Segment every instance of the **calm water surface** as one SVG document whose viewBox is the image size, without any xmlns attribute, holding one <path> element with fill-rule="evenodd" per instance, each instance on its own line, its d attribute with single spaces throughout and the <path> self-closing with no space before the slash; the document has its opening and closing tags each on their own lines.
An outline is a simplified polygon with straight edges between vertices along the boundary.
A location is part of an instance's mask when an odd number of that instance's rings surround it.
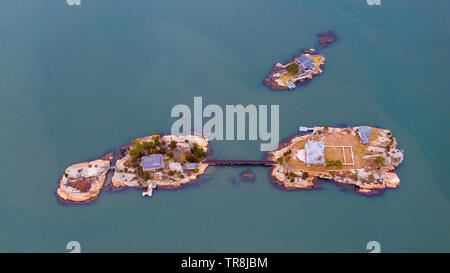
<svg viewBox="0 0 450 273">
<path fill-rule="evenodd" d="M 269 1 L 154 1 L 82 0 L 82 6 L 70 7 L 63 1 L 1 0 L 0 8 L 0 252 L 66 252 L 67 241 L 78 240 L 84 252 L 110 251 L 161 252 L 366 252 L 367 241 L 379 240 L 383 252 L 450 251 L 449 137 L 449 53 L 449 1 L 382 1 L 382 6 L 368 6 L 364 0 L 342 1 L 303 1 L 291 0 Z M 366 197 L 342 190 L 333 183 L 325 183 L 323 190 L 299 192 L 280 191 L 270 183 L 267 168 L 251 168 L 256 175 L 256 182 L 230 183 L 244 168 L 208 168 L 206 175 L 193 185 L 176 191 L 157 191 L 151 199 L 144 199 L 136 189 L 115 193 L 102 192 L 98 200 L 88 205 L 63 206 L 56 202 L 55 191 L 60 175 L 68 165 L 94 158 L 135 138 L 153 132 L 169 132 L 172 121 L 169 110 L 178 103 L 193 105 L 193 96 L 203 96 L 203 104 L 280 104 L 280 137 L 285 138 L 295 133 L 299 125 L 374 125 L 392 130 L 407 157 L 396 172 L 402 181 L 400 187 L 376 197 Z M 330 29 L 337 33 L 341 40 L 323 51 L 327 60 L 325 72 L 309 84 L 290 92 L 275 93 L 263 86 L 262 81 L 276 61 L 285 61 L 301 48 L 317 46 L 315 34 Z M 212 141 L 215 158 L 261 159 L 263 155 L 257 141 Z"/>
</svg>

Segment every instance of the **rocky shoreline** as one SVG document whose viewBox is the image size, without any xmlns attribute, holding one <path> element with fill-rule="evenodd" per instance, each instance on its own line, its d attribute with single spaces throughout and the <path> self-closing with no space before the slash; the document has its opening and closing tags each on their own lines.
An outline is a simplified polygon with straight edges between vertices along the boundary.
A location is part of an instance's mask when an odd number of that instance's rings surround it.
<svg viewBox="0 0 450 273">
<path fill-rule="evenodd" d="M 270 172 L 271 183 L 284 190 L 307 190 L 319 188 L 323 180 L 334 181 L 344 189 L 352 189 L 361 194 L 370 195 L 379 194 L 387 188 L 395 188 L 399 186 L 400 180 L 394 171 L 403 160 L 403 152 L 397 149 L 397 141 L 389 130 L 365 126 L 340 128 L 324 126 L 318 126 L 311 128 L 301 127 L 313 132 L 291 136 L 280 143 L 276 149 L 266 154 L 266 159 L 272 161 L 274 165 Z M 117 192 L 129 188 L 144 190 L 142 196 L 152 196 L 154 188 L 171 190 L 181 188 L 205 173 L 208 164 L 202 163 L 210 149 L 207 138 L 191 135 L 182 136 L 168 135 L 160 136 L 154 132 L 152 135 L 132 140 L 132 143 L 120 147 L 116 158 L 112 150 L 97 159 L 72 165 L 67 168 L 59 181 L 59 187 L 56 191 L 58 201 L 62 203 L 88 203 L 98 198 L 101 191 Z M 238 180 L 251 182 L 255 181 L 255 174 L 247 169 L 239 174 Z M 113 173 L 110 184 L 104 185 L 107 175 L 112 169 Z M 149 160 L 159 159 L 155 168 L 148 168 Z M 309 162 L 316 155 L 318 162 Z M 310 144 L 317 145 L 310 151 Z"/>
<path fill-rule="evenodd" d="M 114 158 L 114 151 L 108 151 L 105 155 L 97 159 L 72 165 L 67 168 L 59 181 L 59 187 L 56 192 L 58 201 L 65 204 L 78 203 L 89 203 L 97 198 L 103 186 L 106 179 L 106 176 L 110 169 L 111 163 Z"/>
<path fill-rule="evenodd" d="M 323 70 L 325 62 L 325 57 L 321 54 L 315 55 L 315 49 L 304 49 L 299 53 L 294 56 L 284 64 L 279 62 L 275 63 L 268 75 L 263 82 L 264 85 L 270 88 L 274 91 L 290 90 L 287 83 L 291 78 L 296 87 L 297 86 L 307 84 L 315 76 L 321 74 Z M 302 54 L 307 54 L 310 56 L 320 56 L 320 59 L 317 64 L 317 70 L 310 73 L 307 77 L 295 80 L 300 74 L 305 73 L 305 71 L 300 71 L 290 76 L 286 68 L 290 64 L 295 64 Z"/>
<path fill-rule="evenodd" d="M 317 75 L 322 74 L 325 62 L 325 57 L 321 54 L 317 54 L 316 50 L 312 48 L 309 49 L 303 49 L 284 64 L 279 62 L 275 63 L 268 75 L 263 81 L 264 85 L 270 88 L 274 91 L 288 90 L 292 90 L 296 87 L 307 83 Z M 331 31 L 321 33 L 317 34 L 319 43 L 323 47 L 325 47 L 337 40 L 337 35 Z"/>
<path fill-rule="evenodd" d="M 372 127 L 368 127 L 375 133 L 370 139 L 369 143 L 358 145 L 353 143 L 352 158 L 354 157 L 354 165 L 335 166 L 331 164 L 322 166 L 308 166 L 303 162 L 297 158 L 298 154 L 303 152 L 305 142 L 313 139 L 325 142 L 325 148 L 334 149 L 340 149 L 333 145 L 329 145 L 331 141 L 339 141 L 340 138 L 345 139 L 358 139 L 357 133 L 359 127 L 349 128 L 337 128 L 315 127 L 311 134 L 297 135 L 289 138 L 280 144 L 278 148 L 272 152 L 268 152 L 268 158 L 278 162 L 272 170 L 270 174 L 272 183 L 286 190 L 303 190 L 312 189 L 317 185 L 319 180 L 322 179 L 333 181 L 344 187 L 351 185 L 355 189 L 357 193 L 368 195 L 380 194 L 385 188 L 398 188 L 400 181 L 398 176 L 393 172 L 403 160 L 403 152 L 397 149 L 397 142 L 389 130 L 380 129 Z M 382 159 L 383 163 L 375 167 L 375 158 Z M 330 150 L 329 154 L 335 156 L 335 152 Z M 285 159 L 289 156 L 290 160 L 278 160 L 281 158 Z M 326 164 L 336 161 L 331 160 Z M 353 150 L 356 152 L 353 156 Z M 327 151 L 324 156 L 327 157 Z M 345 140 L 343 143 L 345 147 Z"/>
<path fill-rule="evenodd" d="M 127 188 L 148 189 L 142 194 L 151 196 L 151 192 L 156 188 L 163 189 L 177 189 L 203 175 L 208 165 L 200 162 L 208 150 L 208 142 L 206 138 L 193 135 L 182 136 L 153 134 L 149 136 L 134 140 L 130 143 L 119 148 L 118 155 L 114 158 L 114 152 L 109 152 L 103 157 L 93 161 L 80 163 L 69 166 L 63 174 L 56 192 L 58 201 L 62 203 L 88 203 L 96 199 L 102 189 L 111 192 L 121 191 Z M 160 154 L 163 159 L 163 165 L 159 168 L 152 170 L 143 170 L 142 160 L 143 156 L 149 156 L 153 154 Z M 106 176 L 110 170 L 114 171 L 111 182 L 104 186 Z M 184 167 L 194 163 L 195 168 L 188 169 Z M 195 163 L 188 162 L 200 161 Z"/>
</svg>

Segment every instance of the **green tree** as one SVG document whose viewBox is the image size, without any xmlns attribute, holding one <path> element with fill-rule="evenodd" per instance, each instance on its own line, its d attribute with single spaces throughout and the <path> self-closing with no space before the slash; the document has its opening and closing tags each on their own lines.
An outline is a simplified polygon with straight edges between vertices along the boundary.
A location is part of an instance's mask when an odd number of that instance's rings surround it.
<svg viewBox="0 0 450 273">
<path fill-rule="evenodd" d="M 196 154 L 199 158 L 203 158 L 205 155 L 205 153 L 203 149 L 201 148 L 197 148 L 196 150 Z"/>
<path fill-rule="evenodd" d="M 286 69 L 289 73 L 291 75 L 296 75 L 298 73 L 298 69 L 299 67 L 297 63 L 295 62 L 292 63 L 288 65 L 287 65 Z"/>
<path fill-rule="evenodd" d="M 338 168 L 341 168 L 342 166 L 342 162 L 339 160 L 330 160 L 326 159 L 326 161 L 325 159 L 326 167 L 330 167 L 334 166 Z"/>
<path fill-rule="evenodd" d="M 307 179 L 309 177 L 309 173 L 307 172 L 303 172 L 302 177 L 302 179 Z"/>
<path fill-rule="evenodd" d="M 171 149 L 175 149 L 177 146 L 177 142 L 173 140 L 172 140 L 169 145 Z"/>
<path fill-rule="evenodd" d="M 384 166 L 385 158 L 382 156 L 376 156 L 373 161 L 375 165 L 379 168 L 382 168 L 380 167 Z"/>
</svg>

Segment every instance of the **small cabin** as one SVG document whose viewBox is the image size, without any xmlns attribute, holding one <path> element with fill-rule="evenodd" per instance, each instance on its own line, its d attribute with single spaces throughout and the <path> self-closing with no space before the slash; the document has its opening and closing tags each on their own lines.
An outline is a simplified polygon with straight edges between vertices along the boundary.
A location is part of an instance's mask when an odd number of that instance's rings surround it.
<svg viewBox="0 0 450 273">
<path fill-rule="evenodd" d="M 295 88 L 296 86 L 293 82 L 289 81 L 288 83 L 287 81 L 287 85 L 289 89 L 290 90 L 296 89 Z"/>
<path fill-rule="evenodd" d="M 186 168 L 184 169 L 191 170 L 198 169 L 198 164 L 196 163 L 185 163 L 184 167 Z"/>
</svg>

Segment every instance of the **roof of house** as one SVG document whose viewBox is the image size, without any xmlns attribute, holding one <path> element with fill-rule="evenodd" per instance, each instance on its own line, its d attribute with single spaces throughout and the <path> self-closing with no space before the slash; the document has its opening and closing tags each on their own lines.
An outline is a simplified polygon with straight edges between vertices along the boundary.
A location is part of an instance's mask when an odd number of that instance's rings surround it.
<svg viewBox="0 0 450 273">
<path fill-rule="evenodd" d="M 293 89 L 297 86 L 292 82 L 287 82 L 287 85 L 289 89 Z"/>
<path fill-rule="evenodd" d="M 196 163 L 185 163 L 185 166 L 184 164 L 185 169 L 194 169 L 198 168 L 198 164 Z"/>
<path fill-rule="evenodd" d="M 313 64 L 312 64 L 308 66 L 308 69 L 312 71 L 315 71 L 316 70 L 316 66 Z"/>
<path fill-rule="evenodd" d="M 143 171 L 156 169 L 163 168 L 164 166 L 163 156 L 160 154 L 153 154 L 151 155 L 142 157 L 142 169 L 145 170 Z"/>
<path fill-rule="evenodd" d="M 323 165 L 325 162 L 324 147 L 324 143 L 321 141 L 318 142 L 310 140 L 305 144 L 306 162 L 307 165 L 314 164 L 319 165 Z"/>
<path fill-rule="evenodd" d="M 371 135 L 371 131 L 369 127 L 367 126 L 362 126 L 358 128 L 358 133 L 360 137 L 361 141 L 361 143 L 366 144 L 369 142 L 369 139 Z"/>
<path fill-rule="evenodd" d="M 304 54 L 301 54 L 301 56 L 298 60 L 298 63 L 304 68 L 305 68 L 309 66 L 314 65 L 314 60 L 310 57 Z"/>
<path fill-rule="evenodd" d="M 309 73 L 302 73 L 298 75 L 299 80 L 300 79 L 304 79 L 308 77 L 309 75 Z"/>
</svg>

